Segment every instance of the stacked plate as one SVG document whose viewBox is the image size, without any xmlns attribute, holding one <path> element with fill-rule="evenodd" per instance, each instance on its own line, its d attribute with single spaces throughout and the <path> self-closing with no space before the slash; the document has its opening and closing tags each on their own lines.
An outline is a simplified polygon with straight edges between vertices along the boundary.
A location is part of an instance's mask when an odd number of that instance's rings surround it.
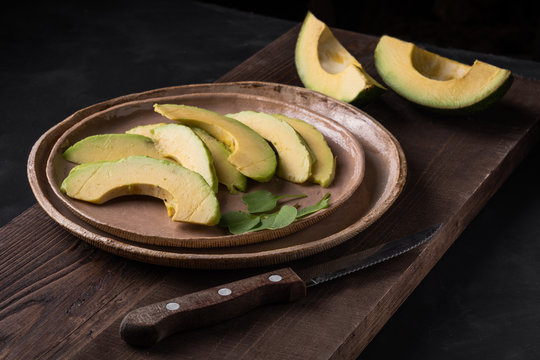
<svg viewBox="0 0 540 360">
<path fill-rule="evenodd" d="M 279 84 L 258 82 L 227 83 L 188 85 L 154 90 L 115 98 L 78 111 L 43 134 L 33 147 L 28 161 L 28 176 L 33 191 L 39 203 L 52 219 L 79 238 L 106 251 L 128 258 L 160 265 L 194 268 L 234 268 L 264 266 L 294 260 L 323 251 L 350 239 L 378 219 L 393 203 L 403 188 L 406 176 L 406 164 L 404 154 L 397 140 L 378 122 L 355 107 L 303 88 Z M 235 235 L 218 226 L 211 227 L 174 222 L 170 220 L 161 201 L 150 197 L 136 196 L 118 198 L 101 205 L 92 204 L 68 198 L 60 190 L 60 184 L 73 166 L 63 158 L 62 153 L 67 147 L 90 135 L 110 133 L 122 133 L 135 126 L 168 121 L 152 110 L 155 103 L 173 103 L 197 106 L 224 114 L 248 110 L 270 113 L 279 113 L 309 122 L 322 132 L 337 159 L 336 174 L 333 184 L 326 189 L 314 184 L 295 184 L 276 177 L 267 183 L 248 182 L 248 192 L 265 189 L 275 194 L 307 194 L 306 198 L 293 201 L 302 207 L 314 204 L 327 192 L 331 194 L 329 207 L 279 230 L 271 230 Z M 232 195 L 224 188 L 219 188 L 218 197 L 222 212 L 244 209 L 240 194 Z"/>
</svg>

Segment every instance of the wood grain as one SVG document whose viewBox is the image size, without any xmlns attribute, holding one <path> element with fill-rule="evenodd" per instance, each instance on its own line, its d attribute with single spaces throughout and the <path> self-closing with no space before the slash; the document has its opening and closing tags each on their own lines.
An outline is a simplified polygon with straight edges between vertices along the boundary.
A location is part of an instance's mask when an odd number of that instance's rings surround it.
<svg viewBox="0 0 540 360">
<path fill-rule="evenodd" d="M 274 303 L 295 301 L 306 295 L 306 286 L 303 280 L 290 268 L 283 268 L 237 281 L 151 304 L 131 311 L 124 317 L 120 325 L 120 336 L 128 343 L 135 346 L 151 346 L 165 338 L 179 332 L 214 325 L 225 320 L 242 315 L 255 308 Z"/>
<path fill-rule="evenodd" d="M 358 237 L 324 253 L 289 264 L 294 269 L 405 235 L 436 222 L 445 223 L 440 233 L 428 244 L 413 252 L 362 272 L 310 289 L 306 297 L 294 303 L 268 306 L 217 325 L 172 336 L 148 350 L 131 347 L 121 340 L 118 331 L 122 317 L 134 308 L 253 275 L 266 270 L 208 271 L 183 270 L 146 265 L 107 254 L 85 244 L 63 230 L 45 215 L 39 207 L 34 206 L 0 230 L 0 268 L 2 272 L 0 302 L 0 358 L 97 358 L 132 359 L 154 357 L 162 359 L 192 358 L 221 359 L 354 359 L 424 277 L 539 139 L 540 83 L 518 77 L 507 95 L 493 108 L 478 115 L 462 118 L 446 118 L 420 110 L 389 91 L 364 108 L 396 136 L 404 148 L 409 168 L 407 185 L 398 200 L 386 214 Z M 292 58 L 298 26 L 222 77 L 221 81 L 246 80 L 272 81 L 299 85 Z M 335 35 L 370 69 L 372 64 L 369 56 L 377 38 L 336 30 Z"/>
</svg>

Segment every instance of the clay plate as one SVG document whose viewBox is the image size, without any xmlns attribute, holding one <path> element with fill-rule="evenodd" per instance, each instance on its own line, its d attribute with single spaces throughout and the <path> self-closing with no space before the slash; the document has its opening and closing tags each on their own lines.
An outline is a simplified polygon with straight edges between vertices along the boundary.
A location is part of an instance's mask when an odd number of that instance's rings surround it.
<svg viewBox="0 0 540 360">
<path fill-rule="evenodd" d="M 370 225 L 389 209 L 402 190 L 406 179 L 406 161 L 402 150 L 396 139 L 373 118 L 351 105 L 340 102 L 318 93 L 298 87 L 262 82 L 238 82 L 232 83 L 191 85 L 166 88 L 119 97 L 83 109 L 61 122 L 41 136 L 32 149 L 28 163 L 28 174 L 30 185 L 41 207 L 60 225 L 81 239 L 108 252 L 132 259 L 149 263 L 176 267 L 225 269 L 264 266 L 290 261 L 315 254 L 347 241 Z M 342 205 L 324 219 L 300 231 L 272 240 L 244 245 L 213 248 L 180 248 L 138 243 L 110 234 L 91 225 L 74 214 L 57 195 L 47 177 L 47 164 L 53 148 L 61 136 L 83 119 L 117 105 L 141 100 L 202 93 L 230 93 L 254 95 L 293 105 L 297 110 L 318 114 L 323 118 L 330 118 L 348 129 L 362 145 L 365 157 L 365 173 L 362 183 Z"/>
<path fill-rule="evenodd" d="M 262 96 L 238 93 L 216 93 L 206 92 L 153 98 L 122 103 L 92 114 L 79 121 L 59 137 L 48 158 L 47 173 L 49 183 L 58 198 L 75 214 L 90 224 L 111 234 L 141 243 L 165 246 L 192 247 L 198 248 L 236 246 L 270 240 L 287 235 L 305 228 L 326 217 L 342 205 L 356 190 L 362 181 L 364 173 L 364 154 L 361 146 L 355 136 L 339 124 L 317 113 L 285 102 Z M 171 121 L 152 110 L 155 103 L 169 103 L 191 105 L 215 111 L 222 114 L 251 110 L 269 113 L 281 113 L 307 121 L 322 132 L 337 159 L 336 175 L 333 183 L 327 189 L 315 184 L 295 184 L 275 177 L 268 183 L 248 181 L 247 192 L 264 189 L 276 194 L 307 194 L 306 198 L 286 202 L 304 207 L 317 203 L 326 193 L 330 194 L 330 207 L 298 220 L 285 228 L 232 235 L 224 228 L 217 226 L 204 226 L 171 221 L 161 200 L 143 196 L 121 197 L 100 205 L 72 199 L 60 192 L 60 184 L 74 165 L 63 158 L 62 154 L 67 147 L 90 135 L 109 133 L 122 133 L 136 126 Z M 220 187 L 217 195 L 222 213 L 247 209 L 241 199 L 242 193 L 231 195 L 224 186 Z"/>
</svg>

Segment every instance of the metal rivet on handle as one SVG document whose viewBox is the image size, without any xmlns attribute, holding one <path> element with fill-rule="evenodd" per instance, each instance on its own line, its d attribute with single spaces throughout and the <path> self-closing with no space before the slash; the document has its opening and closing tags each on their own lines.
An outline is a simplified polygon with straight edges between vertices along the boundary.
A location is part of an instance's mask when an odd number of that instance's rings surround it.
<svg viewBox="0 0 540 360">
<path fill-rule="evenodd" d="M 282 280 L 282 277 L 279 275 L 275 274 L 270 276 L 269 277 L 268 279 L 272 282 L 278 282 Z"/>
<path fill-rule="evenodd" d="M 232 292 L 230 289 L 226 288 L 222 288 L 218 290 L 218 294 L 222 296 L 227 296 L 233 293 Z"/>
<path fill-rule="evenodd" d="M 180 305 L 177 303 L 171 302 L 173 303 L 170 303 L 166 304 L 166 308 L 167 310 L 171 310 L 171 311 L 179 309 Z"/>
</svg>

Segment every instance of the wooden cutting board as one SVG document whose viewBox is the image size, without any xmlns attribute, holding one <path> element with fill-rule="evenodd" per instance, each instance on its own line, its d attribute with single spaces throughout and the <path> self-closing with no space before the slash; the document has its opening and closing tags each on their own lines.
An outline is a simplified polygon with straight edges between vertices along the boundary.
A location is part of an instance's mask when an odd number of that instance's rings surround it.
<svg viewBox="0 0 540 360">
<path fill-rule="evenodd" d="M 408 178 L 403 193 L 385 215 L 360 235 L 329 251 L 290 264 L 293 268 L 321 261 L 405 235 L 435 223 L 444 223 L 438 235 L 426 246 L 388 262 L 309 290 L 307 297 L 299 302 L 266 307 L 218 325 L 174 336 L 149 349 L 139 349 L 128 346 L 119 338 L 118 329 L 122 317 L 133 308 L 259 273 L 269 269 L 252 269 L 228 271 L 209 271 L 174 269 L 144 264 L 114 256 L 89 246 L 63 230 L 36 205 L 0 230 L 0 237 L 4 242 L 0 255 L 10 272 L 3 272 L 1 283 L 5 301 L 0 304 L 0 318 L 7 335 L 0 353 L 9 353 L 28 358 L 100 358 L 129 359 L 153 357 L 163 359 L 193 358 L 216 359 L 300 359 L 355 358 L 442 256 L 448 248 L 501 185 L 539 138 L 540 86 L 539 82 L 517 77 L 511 89 L 502 100 L 491 109 L 478 115 L 459 118 L 443 117 L 422 111 L 389 91 L 363 109 L 390 130 L 403 147 L 408 162 Z M 300 85 L 294 65 L 294 46 L 299 27 L 297 26 L 221 78 L 220 81 L 256 80 Z M 377 38 L 336 30 L 335 34 L 373 75 L 372 52 L 377 42 Z"/>
</svg>

